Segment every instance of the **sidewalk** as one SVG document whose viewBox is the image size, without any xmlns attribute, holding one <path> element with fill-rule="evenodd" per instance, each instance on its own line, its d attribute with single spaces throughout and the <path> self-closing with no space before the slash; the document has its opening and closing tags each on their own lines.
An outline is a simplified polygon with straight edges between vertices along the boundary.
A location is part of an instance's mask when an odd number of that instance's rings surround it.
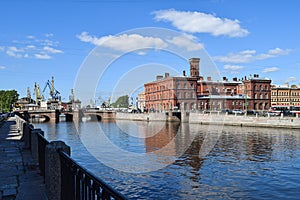
<svg viewBox="0 0 300 200">
<path fill-rule="evenodd" d="M 39 175 L 38 165 L 33 161 L 29 150 L 23 148 L 23 142 L 20 141 L 21 135 L 18 133 L 14 118 L 10 118 L 5 122 L 0 122 L 0 200 L 42 200 L 47 199 L 45 192 L 45 186 L 43 182 L 43 177 Z"/>
</svg>

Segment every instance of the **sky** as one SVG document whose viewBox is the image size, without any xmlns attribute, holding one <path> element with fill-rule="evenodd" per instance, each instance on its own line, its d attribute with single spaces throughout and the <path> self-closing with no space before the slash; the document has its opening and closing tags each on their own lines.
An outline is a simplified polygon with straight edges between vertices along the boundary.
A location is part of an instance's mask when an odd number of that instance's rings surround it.
<svg viewBox="0 0 300 200">
<path fill-rule="evenodd" d="M 32 0 L 1 0 L 0 8 L 0 89 L 6 90 L 11 89 L 17 90 L 21 97 L 25 96 L 28 86 L 34 99 L 34 83 L 38 83 L 43 91 L 47 81 L 54 75 L 55 87 L 60 93 L 64 101 L 68 101 L 71 89 L 75 87 L 75 97 L 98 102 L 107 100 L 111 96 L 116 97 L 127 94 L 132 96 L 143 89 L 143 83 L 155 80 L 155 75 L 168 72 L 172 75 L 178 75 L 184 70 L 189 71 L 188 57 L 199 57 L 201 61 L 200 66 L 200 73 L 204 76 L 219 74 L 215 78 L 226 76 L 231 80 L 234 76 L 239 78 L 253 74 L 258 74 L 262 77 L 271 78 L 272 84 L 281 85 L 286 83 L 300 85 L 300 22 L 299 1 L 293 0 L 284 1 L 262 0 L 171 0 L 61 0 L 44 1 Z M 49 96 L 47 87 L 44 96 Z"/>
</svg>

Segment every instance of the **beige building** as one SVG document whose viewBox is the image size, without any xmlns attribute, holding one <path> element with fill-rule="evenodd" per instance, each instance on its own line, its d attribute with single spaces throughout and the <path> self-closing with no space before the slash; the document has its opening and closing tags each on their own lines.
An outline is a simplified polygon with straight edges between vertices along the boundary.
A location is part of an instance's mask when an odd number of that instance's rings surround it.
<svg viewBox="0 0 300 200">
<path fill-rule="evenodd" d="M 300 106 L 300 85 L 294 85 L 288 86 L 290 85 L 286 84 L 282 86 L 277 86 L 273 85 L 271 88 L 271 106 L 274 107 L 279 107 L 279 106 L 283 107 L 287 107 L 288 109 L 291 107 L 296 106 Z"/>
</svg>

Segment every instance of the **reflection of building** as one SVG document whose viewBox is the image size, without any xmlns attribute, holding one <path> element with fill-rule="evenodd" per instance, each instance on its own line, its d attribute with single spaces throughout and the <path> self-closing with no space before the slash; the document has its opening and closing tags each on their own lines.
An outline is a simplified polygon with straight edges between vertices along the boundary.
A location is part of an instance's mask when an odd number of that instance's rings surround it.
<svg viewBox="0 0 300 200">
<path fill-rule="evenodd" d="M 271 93 L 272 97 L 271 102 L 272 106 L 281 106 L 285 107 L 296 106 L 300 106 L 300 85 L 298 86 L 294 85 L 290 86 L 287 84 L 283 85 L 285 86 L 275 86 L 275 85 L 271 87 Z"/>
<path fill-rule="evenodd" d="M 154 123 L 148 123 L 147 127 L 145 132 L 146 137 L 145 140 L 146 153 L 154 153 L 166 156 L 175 156 L 176 154 L 176 148 L 174 139 L 178 131 L 180 124 L 178 123 L 163 123 L 163 126 L 158 125 L 160 124 Z"/>
<path fill-rule="evenodd" d="M 234 78 L 231 82 L 225 77 L 221 80 L 214 80 L 210 77 L 207 77 L 204 81 L 204 77 L 200 75 L 200 58 L 189 58 L 190 68 L 190 76 L 186 76 L 185 70 L 181 76 L 170 77 L 168 73 L 165 73 L 165 76 L 157 76 L 155 81 L 145 84 L 145 94 L 146 108 L 152 110 L 167 110 L 176 108 L 186 110 L 212 110 L 231 109 L 268 110 L 271 104 L 271 92 L 270 88 L 271 80 L 263 78 L 260 78 L 258 74 L 240 79 Z"/>
</svg>

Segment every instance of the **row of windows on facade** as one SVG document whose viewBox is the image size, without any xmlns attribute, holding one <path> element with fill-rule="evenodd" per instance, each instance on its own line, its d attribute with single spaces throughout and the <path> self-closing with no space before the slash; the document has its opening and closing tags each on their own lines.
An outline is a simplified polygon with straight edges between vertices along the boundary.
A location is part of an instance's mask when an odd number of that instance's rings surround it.
<svg viewBox="0 0 300 200">
<path fill-rule="evenodd" d="M 209 109 L 207 108 L 213 106 L 216 110 L 216 105 L 219 110 L 223 109 L 221 108 L 226 108 L 226 104 L 223 102 L 216 102 L 214 101 L 209 103 L 205 102 L 198 103 L 198 108 L 203 109 Z M 150 108 L 153 108 L 157 110 L 161 109 L 165 109 L 169 107 L 169 106 L 172 107 L 174 106 L 171 104 L 170 105 L 165 103 L 163 104 L 150 104 Z M 270 105 L 266 102 L 262 102 L 258 103 L 254 103 L 254 108 L 257 109 L 264 109 L 268 107 Z M 183 103 L 184 108 L 187 109 L 198 109 L 196 108 L 197 104 L 196 103 L 192 103 L 188 104 L 189 103 Z M 244 108 L 247 104 L 241 101 L 236 101 L 235 103 L 233 100 L 232 105 L 233 106 L 237 106 L 241 108 Z"/>
<path fill-rule="evenodd" d="M 165 94 L 161 95 L 161 94 L 157 95 L 146 96 L 146 100 L 157 100 L 166 99 L 170 98 L 171 95 Z M 194 92 L 190 93 L 190 94 L 186 92 L 184 92 L 182 96 L 182 93 L 177 93 L 176 95 L 177 99 L 185 99 L 192 98 L 192 99 L 196 98 L 196 96 Z M 255 92 L 254 97 L 256 99 L 265 99 L 269 99 L 269 96 L 267 92 L 265 95 L 261 94 L 260 93 L 259 98 L 258 97 L 258 96 Z"/>
<path fill-rule="evenodd" d="M 298 92 L 290 92 L 292 93 L 288 92 L 277 92 L 279 93 L 275 92 L 272 92 L 272 95 L 275 96 L 300 96 L 300 93 Z"/>
<path fill-rule="evenodd" d="M 273 98 L 272 101 L 275 102 L 277 101 L 282 102 L 292 102 L 290 101 L 296 102 L 300 102 L 300 99 L 296 99 L 284 98 Z"/>
<path fill-rule="evenodd" d="M 264 94 L 266 95 L 260 94 L 259 95 L 259 99 L 268 99 L 269 97 L 268 93 Z M 258 99 L 258 94 L 255 93 L 254 95 L 254 99 Z"/>
<path fill-rule="evenodd" d="M 156 95 L 146 96 L 146 100 L 156 100 L 167 99 L 171 98 L 172 95 L 166 94 L 158 94 L 160 95 Z M 177 99 L 181 99 L 182 98 L 186 99 L 190 98 L 195 99 L 196 97 L 195 93 L 193 92 L 190 93 L 184 92 L 183 95 L 181 93 L 177 93 L 176 96 Z"/>
<path fill-rule="evenodd" d="M 263 87 L 263 85 L 259 85 L 258 88 L 255 84 L 254 87 L 253 91 L 254 90 L 255 91 L 260 90 L 261 92 L 264 88 L 264 90 L 268 90 L 269 89 L 268 85 L 264 85 Z M 250 87 L 249 84 L 248 87 Z"/>
<path fill-rule="evenodd" d="M 153 92 L 166 90 L 170 90 L 174 89 L 172 85 L 170 84 L 168 85 L 164 85 L 151 87 L 147 88 L 146 86 L 145 91 L 146 92 Z M 178 84 L 176 88 L 177 89 L 194 89 L 194 85 L 192 84 L 190 84 L 189 88 L 186 83 L 182 85 L 184 86 L 182 87 L 181 88 L 181 84 Z"/>
</svg>

